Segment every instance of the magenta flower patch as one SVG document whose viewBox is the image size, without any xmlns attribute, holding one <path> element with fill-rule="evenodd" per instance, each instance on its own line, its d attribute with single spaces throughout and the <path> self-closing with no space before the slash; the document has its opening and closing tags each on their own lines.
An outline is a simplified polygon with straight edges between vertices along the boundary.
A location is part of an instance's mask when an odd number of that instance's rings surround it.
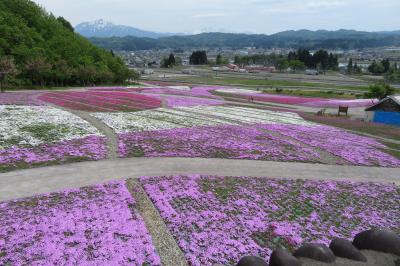
<svg viewBox="0 0 400 266">
<path fill-rule="evenodd" d="M 88 91 L 83 91 L 53 92 L 44 94 L 39 97 L 39 99 L 59 106 L 77 110 L 95 112 L 99 111 L 104 112 L 134 111 L 157 108 L 161 106 L 161 101 L 158 99 L 153 97 L 131 92 L 119 91 L 101 91 L 92 90 Z"/>
<path fill-rule="evenodd" d="M 219 105 L 223 105 L 224 101 L 213 99 L 200 98 L 188 97 L 171 96 L 167 96 L 166 98 L 167 106 L 171 108 L 178 107 L 187 107 L 200 106 Z"/>
<path fill-rule="evenodd" d="M 286 161 L 296 161 L 319 162 L 319 154 L 313 150 L 313 148 L 306 147 L 294 141 L 259 130 L 253 126 L 248 125 L 244 126 L 224 125 L 219 126 L 210 126 L 164 130 L 119 134 L 119 151 L 121 157 L 143 156 L 152 157 L 193 157 L 216 158 L 246 159 L 261 160 Z"/>
<path fill-rule="evenodd" d="M 381 151 L 385 146 L 373 139 L 346 132 L 346 131 L 332 127 L 326 126 L 320 126 L 310 127 L 295 125 L 284 125 L 274 124 L 268 125 L 264 124 L 259 126 L 268 130 L 273 131 L 300 141 L 314 147 L 322 149 L 332 154 L 342 158 L 355 165 L 377 166 L 390 167 L 400 167 L 400 160 L 395 158 L 392 156 Z"/>
<path fill-rule="evenodd" d="M 119 148 L 121 157 L 141 156 L 154 157 L 192 157 L 215 158 L 245 159 L 279 161 L 322 162 L 316 148 L 329 153 L 337 157 L 336 163 L 341 164 L 344 160 L 353 165 L 393 167 L 400 167 L 400 160 L 382 151 L 386 147 L 373 139 L 352 134 L 342 130 L 327 126 L 314 126 L 271 124 L 255 124 L 242 126 L 232 125 L 211 126 L 171 129 L 119 134 Z"/>
<path fill-rule="evenodd" d="M 165 220 L 168 227 L 191 265 L 212 265 L 216 263 L 233 266 L 244 255 L 256 255 L 268 259 L 273 249 L 282 246 L 292 250 L 305 242 L 314 242 L 328 244 L 335 236 L 351 240 L 356 233 L 374 227 L 385 227 L 400 233 L 400 208 L 400 188 L 394 185 L 363 183 L 323 181 L 286 180 L 262 178 L 224 177 L 191 175 L 187 176 L 157 177 L 145 177 L 140 179 L 145 189 Z"/>
<path fill-rule="evenodd" d="M 378 101 L 375 99 L 329 99 L 313 97 L 308 97 L 281 95 L 261 93 L 256 91 L 245 90 L 237 89 L 219 89 L 220 92 L 235 95 L 239 97 L 248 99 L 249 100 L 282 104 L 296 105 L 300 105 L 319 108 L 338 108 L 338 106 L 359 107 L 366 107 L 372 105 Z"/>
<path fill-rule="evenodd" d="M 36 91 L 31 91 L 27 92 L 12 92 L 0 93 L 0 105 L 24 105 L 28 106 L 45 105 L 45 102 L 42 101 L 38 99 L 38 95 L 39 96 L 44 92 Z"/>
<path fill-rule="evenodd" d="M 142 265 L 145 261 L 152 265 L 160 265 L 160 260 L 156 252 L 142 218 L 135 207 L 135 201 L 127 190 L 123 181 L 116 181 L 101 185 L 71 190 L 1 203 L 0 204 L 0 265 Z"/>
<path fill-rule="evenodd" d="M 43 144 L 38 146 L 30 147 L 19 147 L 15 146 L 10 148 L 0 150 L 0 168 L 7 170 L 15 168 L 23 168 L 37 165 L 57 163 L 80 160 L 98 160 L 105 159 L 107 155 L 106 141 L 104 137 L 94 136 L 91 136 L 81 139 L 68 140 L 56 143 Z"/>
</svg>

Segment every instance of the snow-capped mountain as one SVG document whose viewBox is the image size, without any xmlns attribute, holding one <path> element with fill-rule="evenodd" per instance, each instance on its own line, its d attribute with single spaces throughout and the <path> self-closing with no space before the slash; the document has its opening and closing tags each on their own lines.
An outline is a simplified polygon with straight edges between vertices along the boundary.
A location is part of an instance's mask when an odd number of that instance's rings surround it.
<svg viewBox="0 0 400 266">
<path fill-rule="evenodd" d="M 171 36 L 177 34 L 167 33 L 160 33 L 148 31 L 143 30 L 129 26 L 120 25 L 116 25 L 110 22 L 101 19 L 91 22 L 86 22 L 79 24 L 75 27 L 75 31 L 82 35 L 86 37 L 118 37 L 133 36 L 140 37 L 157 38 Z"/>
</svg>

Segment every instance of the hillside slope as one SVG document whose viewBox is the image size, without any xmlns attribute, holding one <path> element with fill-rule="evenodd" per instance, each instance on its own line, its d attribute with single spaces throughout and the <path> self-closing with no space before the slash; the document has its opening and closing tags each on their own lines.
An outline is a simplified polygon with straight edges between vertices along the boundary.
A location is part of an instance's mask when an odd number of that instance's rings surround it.
<svg viewBox="0 0 400 266">
<path fill-rule="evenodd" d="M 128 77 L 129 71 L 120 59 L 113 56 L 113 54 L 95 46 L 83 37 L 75 33 L 70 23 L 61 17 L 57 18 L 48 13 L 33 2 L 28 0 L 1 0 L 0 5 L 0 58 L 12 58 L 15 62 L 19 73 L 14 83 L 21 85 L 27 85 L 31 84 L 38 85 L 84 85 L 88 84 L 122 82 Z"/>
</svg>

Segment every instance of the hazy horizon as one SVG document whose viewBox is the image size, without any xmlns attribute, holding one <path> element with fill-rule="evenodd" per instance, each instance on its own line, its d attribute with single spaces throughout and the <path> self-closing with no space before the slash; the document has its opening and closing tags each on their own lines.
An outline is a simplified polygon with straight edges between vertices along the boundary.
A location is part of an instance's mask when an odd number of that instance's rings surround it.
<svg viewBox="0 0 400 266">
<path fill-rule="evenodd" d="M 48 11 L 57 16 L 62 16 L 69 20 L 74 26 L 80 23 L 103 19 L 118 25 L 124 25 L 157 32 L 190 33 L 210 32 L 214 31 L 240 33 L 255 33 L 272 34 L 280 31 L 305 29 L 312 30 L 327 30 L 350 29 L 365 31 L 391 31 L 400 29 L 400 20 L 397 12 L 400 8 L 400 0 L 383 0 L 378 2 L 370 0 L 319 0 L 204 0 L 200 1 L 190 0 L 152 0 L 146 1 L 112 0 L 70 0 L 67 4 L 60 0 L 33 0 Z"/>
</svg>

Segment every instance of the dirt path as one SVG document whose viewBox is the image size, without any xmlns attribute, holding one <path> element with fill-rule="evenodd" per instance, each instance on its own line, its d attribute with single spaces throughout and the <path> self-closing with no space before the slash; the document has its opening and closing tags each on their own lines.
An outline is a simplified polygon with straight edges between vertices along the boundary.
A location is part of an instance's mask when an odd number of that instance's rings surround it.
<svg viewBox="0 0 400 266">
<path fill-rule="evenodd" d="M 192 158 L 123 158 L 119 159 L 78 163 L 40 168 L 29 169 L 0 174 L 0 201 L 30 196 L 37 194 L 58 191 L 63 189 L 80 187 L 99 183 L 115 179 L 137 178 L 143 176 L 160 176 L 178 174 L 194 174 L 192 173 L 228 176 L 244 176 L 325 180 L 341 180 L 364 181 L 400 184 L 400 168 L 364 167 L 315 164 L 305 163 L 279 162 L 244 160 Z"/>
<path fill-rule="evenodd" d="M 155 206 L 153 204 L 140 183 L 137 179 L 131 179 L 127 181 L 128 191 L 130 191 L 136 202 L 136 206 L 144 220 L 147 228 L 152 237 L 152 241 L 160 257 L 162 266 L 184 266 L 188 265 L 184 255 L 173 237 L 167 227 Z"/>
<path fill-rule="evenodd" d="M 90 113 L 82 111 L 68 109 L 62 108 L 65 110 L 77 116 L 86 121 L 96 128 L 103 134 L 104 134 L 107 140 L 107 158 L 110 159 L 115 159 L 119 157 L 118 148 L 118 138 L 117 134 L 115 134 L 114 130 L 101 121 L 101 120 L 94 117 L 90 115 Z"/>
</svg>

